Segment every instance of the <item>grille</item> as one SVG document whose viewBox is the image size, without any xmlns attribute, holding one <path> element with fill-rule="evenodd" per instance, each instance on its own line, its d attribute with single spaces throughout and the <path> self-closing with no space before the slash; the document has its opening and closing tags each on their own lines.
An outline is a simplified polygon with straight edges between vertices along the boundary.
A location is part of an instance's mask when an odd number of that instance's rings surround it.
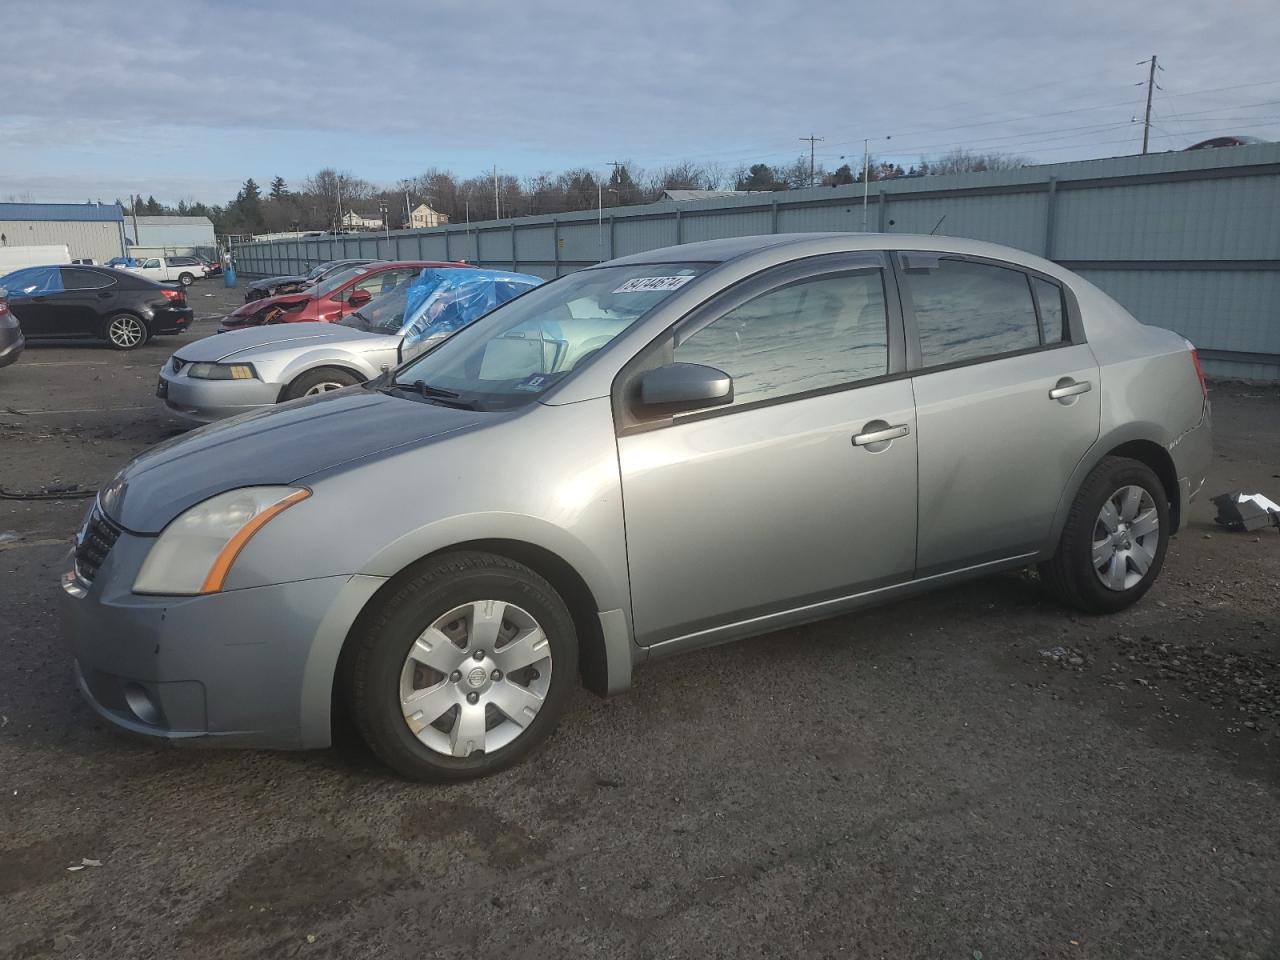
<svg viewBox="0 0 1280 960">
<path fill-rule="evenodd" d="M 92 582 L 110 550 L 120 535 L 121 529 L 106 517 L 96 505 L 77 541 L 75 553 L 76 571 L 85 582 Z"/>
</svg>

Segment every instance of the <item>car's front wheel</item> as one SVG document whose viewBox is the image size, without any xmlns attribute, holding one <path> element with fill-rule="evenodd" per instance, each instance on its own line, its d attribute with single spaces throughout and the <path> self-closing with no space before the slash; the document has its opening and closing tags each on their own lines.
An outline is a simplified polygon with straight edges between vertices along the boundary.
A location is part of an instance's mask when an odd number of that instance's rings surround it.
<svg viewBox="0 0 1280 960">
<path fill-rule="evenodd" d="M 1090 613 L 1109 613 L 1124 609 L 1144 595 L 1158 577 L 1164 561 L 1171 529 L 1167 494 L 1161 481 L 1149 467 L 1139 461 L 1118 457 L 1105 457 L 1086 478 L 1072 505 L 1055 556 L 1040 566 L 1041 579 L 1061 601 Z"/>
<path fill-rule="evenodd" d="M 577 640 L 572 616 L 556 590 L 532 569 L 505 557 L 481 552 L 457 552 L 428 560 L 382 601 L 353 638 L 346 664 L 346 679 L 352 716 L 366 743 L 385 763 L 407 778 L 429 781 L 462 780 L 494 773 L 513 764 L 549 735 L 562 713 L 576 680 Z"/>
<path fill-rule="evenodd" d="M 289 400 L 326 393 L 359 383 L 360 379 L 346 370 L 325 367 L 310 371 L 299 376 L 284 390 L 283 399 Z"/>
<path fill-rule="evenodd" d="M 132 350 L 146 343 L 149 338 L 149 331 L 145 323 L 138 317 L 130 313 L 117 313 L 108 318 L 104 328 L 105 339 L 115 348 L 121 350 Z"/>
</svg>

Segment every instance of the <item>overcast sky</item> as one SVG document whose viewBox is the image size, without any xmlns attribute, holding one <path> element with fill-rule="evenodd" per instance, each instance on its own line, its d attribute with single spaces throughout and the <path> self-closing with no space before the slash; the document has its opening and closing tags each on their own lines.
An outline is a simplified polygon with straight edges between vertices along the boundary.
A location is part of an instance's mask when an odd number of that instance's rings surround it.
<svg viewBox="0 0 1280 960">
<path fill-rule="evenodd" d="M 1039 4 L 1018 0 L 853 3 L 848 0 L 808 0 L 804 3 L 657 0 L 621 5 L 589 0 L 292 2 L 146 3 L 7 0 L 0 70 L 6 90 L 0 110 L 0 198 L 57 201 L 109 200 L 137 191 L 171 203 L 183 198 L 225 203 L 248 175 L 265 185 L 277 173 L 294 182 L 327 165 L 388 185 L 436 165 L 466 176 L 491 168 L 518 175 L 625 159 L 645 168 L 685 159 L 723 163 L 786 162 L 809 149 L 798 138 L 815 133 L 820 162 L 833 169 L 872 136 L 872 153 L 907 164 L 958 146 L 1022 154 L 1044 162 L 1135 153 L 1140 145 L 1145 68 L 1135 64 L 1155 51 L 1164 70 L 1156 93 L 1153 150 L 1176 149 L 1223 131 L 1280 140 L 1280 22 L 1274 0 L 1116 0 Z"/>
</svg>

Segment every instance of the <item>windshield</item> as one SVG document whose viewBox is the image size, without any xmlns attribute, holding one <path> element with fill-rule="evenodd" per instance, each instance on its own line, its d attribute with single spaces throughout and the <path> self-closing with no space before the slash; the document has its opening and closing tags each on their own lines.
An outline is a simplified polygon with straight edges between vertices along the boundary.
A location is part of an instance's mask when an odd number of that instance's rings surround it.
<svg viewBox="0 0 1280 960">
<path fill-rule="evenodd" d="M 314 292 L 317 297 L 324 297 L 338 289 L 358 276 L 368 272 L 366 267 L 356 267 L 343 270 L 320 282 L 316 287 Z"/>
<path fill-rule="evenodd" d="M 330 269 L 330 265 L 326 263 L 322 263 L 312 268 L 306 275 L 307 279 L 315 280 L 322 276 L 326 271 Z"/>
<path fill-rule="evenodd" d="M 489 314 L 433 351 L 397 371 L 395 385 L 412 388 L 418 385 L 424 396 L 442 397 L 480 409 L 505 409 L 530 403 L 563 379 L 665 299 L 708 268 L 707 264 L 680 263 L 618 266 L 584 270 L 535 289 Z"/>
<path fill-rule="evenodd" d="M 392 335 L 398 334 L 403 323 L 409 284 L 401 284 L 396 288 L 374 299 L 340 321 L 341 325 L 367 332 Z"/>
</svg>

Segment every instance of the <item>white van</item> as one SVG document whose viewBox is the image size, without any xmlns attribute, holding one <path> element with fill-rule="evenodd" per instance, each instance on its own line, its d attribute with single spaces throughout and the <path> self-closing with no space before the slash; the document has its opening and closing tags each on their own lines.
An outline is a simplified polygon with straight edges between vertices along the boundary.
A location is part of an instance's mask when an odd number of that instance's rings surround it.
<svg viewBox="0 0 1280 960">
<path fill-rule="evenodd" d="M 9 246 L 0 247 L 0 277 L 16 270 L 32 266 L 67 264 L 71 262 L 69 247 L 63 243 L 53 245 Z"/>
</svg>

